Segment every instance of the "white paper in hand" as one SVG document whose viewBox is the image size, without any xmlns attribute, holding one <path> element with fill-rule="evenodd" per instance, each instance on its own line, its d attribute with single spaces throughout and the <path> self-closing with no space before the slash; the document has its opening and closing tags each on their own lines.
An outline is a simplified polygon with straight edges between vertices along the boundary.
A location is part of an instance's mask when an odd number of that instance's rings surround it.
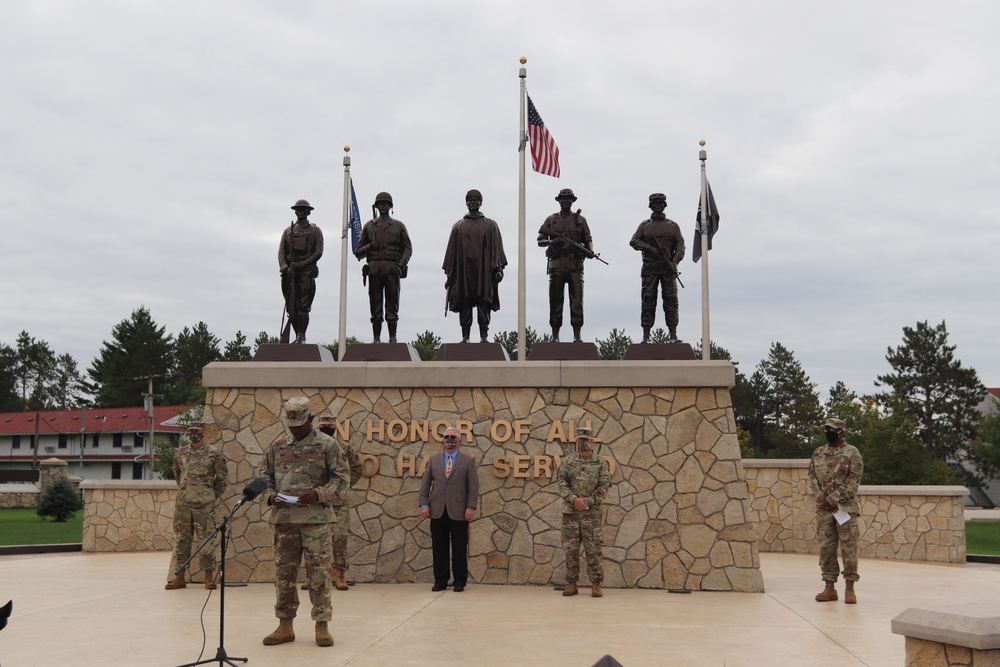
<svg viewBox="0 0 1000 667">
<path fill-rule="evenodd" d="M 289 504 L 297 504 L 299 498 L 296 496 L 287 495 L 282 493 L 277 493 L 276 497 L 283 502 Z"/>
<path fill-rule="evenodd" d="M 850 514 L 845 511 L 838 505 L 837 510 L 833 514 L 833 516 L 839 525 L 843 525 L 851 520 Z"/>
</svg>

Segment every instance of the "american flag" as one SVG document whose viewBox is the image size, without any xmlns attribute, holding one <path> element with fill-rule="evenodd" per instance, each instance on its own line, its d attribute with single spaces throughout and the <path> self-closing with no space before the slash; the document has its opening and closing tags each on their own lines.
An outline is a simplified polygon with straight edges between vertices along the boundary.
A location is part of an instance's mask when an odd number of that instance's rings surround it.
<svg viewBox="0 0 1000 667">
<path fill-rule="evenodd" d="M 528 95 L 528 132 L 531 149 L 532 165 L 533 170 L 556 178 L 560 177 L 559 158 L 559 149 L 531 100 Z"/>
</svg>

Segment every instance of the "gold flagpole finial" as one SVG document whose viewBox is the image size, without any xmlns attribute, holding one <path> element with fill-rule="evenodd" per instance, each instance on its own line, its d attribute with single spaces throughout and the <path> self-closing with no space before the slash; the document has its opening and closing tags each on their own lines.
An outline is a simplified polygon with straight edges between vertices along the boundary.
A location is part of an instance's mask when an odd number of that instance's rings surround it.
<svg viewBox="0 0 1000 667">
<path fill-rule="evenodd" d="M 704 146 L 706 145 L 706 141 L 704 139 L 700 139 L 702 140 L 699 140 L 699 145 L 703 147 Z"/>
<path fill-rule="evenodd" d="M 351 148 L 350 147 L 349 145 L 345 145 L 344 148 L 345 153 L 349 152 Z"/>
<path fill-rule="evenodd" d="M 526 64 L 527 60 L 527 58 L 523 56 L 521 57 L 520 57 L 519 61 L 522 65 Z"/>
</svg>

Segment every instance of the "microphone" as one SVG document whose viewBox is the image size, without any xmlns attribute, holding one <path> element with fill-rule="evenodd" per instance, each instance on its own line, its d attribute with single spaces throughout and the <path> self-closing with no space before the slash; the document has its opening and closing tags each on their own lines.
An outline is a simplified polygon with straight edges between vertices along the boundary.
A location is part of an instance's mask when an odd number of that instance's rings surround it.
<svg viewBox="0 0 1000 667">
<path fill-rule="evenodd" d="M 245 503 L 254 499 L 268 488 L 269 482 L 268 477 L 260 476 L 250 481 L 244 488 L 241 503 Z"/>
</svg>

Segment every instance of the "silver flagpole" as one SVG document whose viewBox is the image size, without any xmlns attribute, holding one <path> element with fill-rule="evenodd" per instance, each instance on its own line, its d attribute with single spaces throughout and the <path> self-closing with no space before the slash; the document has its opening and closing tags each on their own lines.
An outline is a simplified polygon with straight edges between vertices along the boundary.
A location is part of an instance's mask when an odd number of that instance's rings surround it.
<svg viewBox="0 0 1000 667">
<path fill-rule="evenodd" d="M 345 156 L 343 160 L 344 172 L 343 217 L 340 285 L 340 304 L 338 338 L 338 360 L 343 360 L 346 349 L 347 282 L 348 248 L 350 233 L 350 171 L 351 159 L 349 155 L 350 145 L 344 146 Z"/>
<path fill-rule="evenodd" d="M 526 258 L 525 229 L 526 223 L 525 158 L 527 139 L 525 122 L 526 116 L 526 70 L 524 66 L 527 60 L 523 55 L 519 60 L 522 66 L 519 71 L 520 83 L 519 188 L 518 213 L 518 338 L 517 361 L 525 361 L 526 333 Z"/>
<path fill-rule="evenodd" d="M 703 148 L 706 143 L 703 139 L 698 142 L 702 149 L 698 152 L 701 163 L 701 235 L 702 289 L 702 360 L 707 361 L 711 359 L 710 342 L 709 306 L 709 284 L 708 251 L 710 218 L 708 207 L 708 194 L 706 170 L 707 151 Z"/>
</svg>

